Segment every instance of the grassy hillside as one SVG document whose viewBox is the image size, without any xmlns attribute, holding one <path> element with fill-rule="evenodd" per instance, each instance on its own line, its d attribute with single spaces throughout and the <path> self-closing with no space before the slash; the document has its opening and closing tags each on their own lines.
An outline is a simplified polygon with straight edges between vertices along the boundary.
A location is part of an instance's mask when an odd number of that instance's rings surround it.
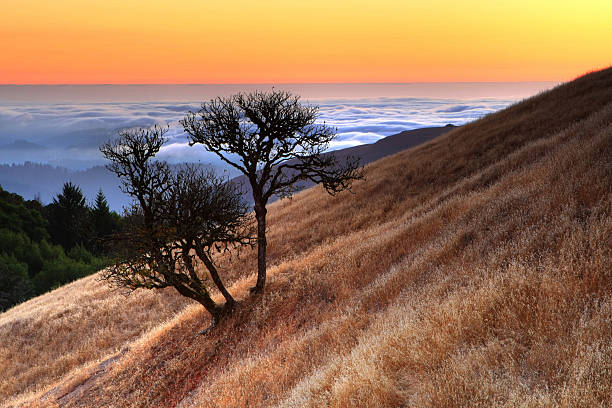
<svg viewBox="0 0 612 408">
<path fill-rule="evenodd" d="M 612 273 L 612 69 L 593 73 L 446 134 L 425 144 L 368 165 L 365 179 L 350 192 L 330 198 L 317 187 L 270 206 L 269 285 L 263 298 L 249 298 L 247 289 L 254 282 L 254 253 L 222 262 L 232 291 L 242 301 L 236 313 L 204 337 L 194 334 L 209 323 L 205 311 L 169 292 L 138 292 L 126 298 L 90 277 L 32 300 L 0 315 L 0 399 L 6 406 L 117 407 L 318 406 L 606 406 L 612 397 Z"/>
</svg>

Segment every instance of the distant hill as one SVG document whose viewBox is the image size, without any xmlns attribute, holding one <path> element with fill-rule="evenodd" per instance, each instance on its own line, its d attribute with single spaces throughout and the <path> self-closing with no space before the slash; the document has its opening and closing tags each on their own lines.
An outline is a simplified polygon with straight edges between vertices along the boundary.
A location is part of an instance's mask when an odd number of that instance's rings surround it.
<svg viewBox="0 0 612 408">
<path fill-rule="evenodd" d="M 367 144 L 339 150 L 334 153 L 340 157 L 349 156 L 360 157 L 363 164 L 367 164 L 384 157 L 429 141 L 457 127 L 449 124 L 443 127 L 430 127 L 404 131 L 394 135 L 383 138 L 372 144 Z"/>
<path fill-rule="evenodd" d="M 27 199 L 39 198 L 44 203 L 49 203 L 61 189 L 64 183 L 70 181 L 80 186 L 88 199 L 93 200 L 101 187 L 112 209 L 120 213 L 123 207 L 130 203 L 130 198 L 119 190 L 119 180 L 103 166 L 97 166 L 84 170 L 71 170 L 66 168 L 30 162 L 22 164 L 0 164 L 0 184 L 5 190 L 16 193 Z M 372 144 L 358 146 L 334 151 L 333 154 L 342 156 L 351 155 L 356 155 L 362 158 L 362 162 L 366 164 L 383 157 L 417 145 L 433 138 L 453 128 L 452 124 L 445 127 L 435 127 L 412 130 L 386 137 Z M 245 198 L 249 203 L 252 199 L 245 176 L 234 178 L 234 182 L 242 183 L 245 189 Z M 32 149 L 45 149 L 44 147 L 25 141 L 18 141 L 6 146 L 27 146 Z M 302 189 L 311 185 L 303 184 Z"/>
<path fill-rule="evenodd" d="M 0 150 L 7 151 L 17 150 L 24 151 L 36 151 L 49 149 L 47 147 L 34 143 L 24 140 L 17 140 L 11 143 L 0 145 Z"/>
<path fill-rule="evenodd" d="M 49 203 L 61 190 L 64 183 L 70 181 L 80 186 L 89 201 L 93 201 L 100 187 L 106 196 L 110 206 L 116 211 L 120 211 L 123 206 L 129 204 L 129 198 L 119 190 L 119 180 L 103 166 L 97 166 L 84 170 L 70 170 L 66 168 L 29 162 L 23 164 L 0 164 L 0 184 L 5 190 L 16 193 L 27 199 L 39 198 L 45 204 Z"/>
<path fill-rule="evenodd" d="M 340 149 L 324 154 L 327 155 L 334 155 L 341 161 L 348 157 L 356 157 L 360 159 L 360 163 L 364 166 L 379 159 L 399 152 L 429 141 L 457 127 L 449 124 L 443 127 L 430 127 L 404 131 L 381 139 L 374 143 L 361 145 L 348 148 Z M 246 176 L 239 176 L 232 179 L 233 182 L 240 184 L 245 198 L 249 205 L 253 203 L 250 185 Z M 297 187 L 297 190 L 302 190 L 315 184 L 309 181 L 301 182 Z M 270 203 L 278 200 L 279 196 L 271 196 Z"/>
</svg>

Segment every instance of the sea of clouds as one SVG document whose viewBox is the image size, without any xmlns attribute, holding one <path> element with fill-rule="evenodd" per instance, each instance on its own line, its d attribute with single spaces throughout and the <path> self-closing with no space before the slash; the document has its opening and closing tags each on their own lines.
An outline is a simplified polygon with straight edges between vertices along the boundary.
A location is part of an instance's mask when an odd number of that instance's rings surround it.
<svg viewBox="0 0 612 408">
<path fill-rule="evenodd" d="M 219 160 L 200 146 L 189 147 L 187 137 L 179 123 L 188 111 L 195 111 L 200 107 L 198 102 L 185 103 L 181 102 L 160 103 L 149 101 L 139 102 L 69 103 L 29 103 L 24 101 L 17 103 L 0 102 L 0 163 L 22 163 L 26 161 L 45 163 L 75 169 L 83 169 L 102 164 L 104 160 L 98 149 L 101 144 L 115 136 L 118 130 L 123 128 L 161 124 L 169 125 L 168 140 L 159 157 L 172 162 L 207 162 L 225 168 Z M 381 138 L 406 130 L 430 126 L 442 126 L 448 124 L 461 125 L 503 108 L 517 99 L 488 98 L 466 99 L 400 98 L 402 97 L 358 98 L 314 98 L 303 102 L 319 105 L 320 111 L 320 121 L 337 128 L 337 138 L 332 144 L 331 149 L 343 148 L 376 141 Z"/>
</svg>

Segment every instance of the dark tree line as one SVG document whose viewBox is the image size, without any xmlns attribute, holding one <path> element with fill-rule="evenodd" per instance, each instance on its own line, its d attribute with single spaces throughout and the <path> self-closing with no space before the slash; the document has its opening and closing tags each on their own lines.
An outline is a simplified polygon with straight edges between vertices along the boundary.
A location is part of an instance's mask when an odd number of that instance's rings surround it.
<svg viewBox="0 0 612 408">
<path fill-rule="evenodd" d="M 101 255 L 105 251 L 100 241 L 121 228 L 121 217 L 115 212 L 111 211 L 102 190 L 99 191 L 92 206 L 88 206 L 86 199 L 79 187 L 69 182 L 64 184 L 62 192 L 57 195 L 49 205 L 45 207 L 45 214 L 48 221 L 48 230 L 54 243 L 61 245 L 67 251 L 78 245 L 84 246 L 87 250 Z"/>
<path fill-rule="evenodd" d="M 95 272 L 108 264 L 105 252 L 98 243 L 107 234 L 120 228 L 121 218 L 115 213 L 111 212 L 101 191 L 99 192 L 93 207 L 89 208 L 79 187 L 66 182 L 61 193 L 46 207 L 36 200 L 26 201 L 19 195 L 7 192 L 0 188 L 0 311 L 63 284 Z"/>
</svg>

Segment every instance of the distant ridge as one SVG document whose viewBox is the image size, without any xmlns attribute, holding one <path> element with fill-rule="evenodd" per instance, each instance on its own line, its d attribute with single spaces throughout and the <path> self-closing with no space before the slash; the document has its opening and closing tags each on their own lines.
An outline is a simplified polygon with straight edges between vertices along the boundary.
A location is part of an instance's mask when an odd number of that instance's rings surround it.
<svg viewBox="0 0 612 408">
<path fill-rule="evenodd" d="M 367 144 L 341 149 L 326 153 L 335 155 L 341 161 L 348 157 L 358 157 L 362 165 L 366 165 L 382 158 L 416 146 L 422 144 L 456 128 L 453 124 L 449 124 L 442 127 L 429 127 L 403 131 L 397 134 L 385 137 L 371 144 Z M 245 198 L 250 205 L 253 202 L 250 185 L 246 176 L 239 176 L 232 179 L 233 182 L 241 184 Z M 314 183 L 307 181 L 301 183 L 297 188 L 298 191 L 311 187 Z M 279 196 L 274 196 L 269 200 L 272 202 L 278 200 Z"/>
<path fill-rule="evenodd" d="M 27 199 L 38 197 L 45 203 L 50 202 L 55 194 L 59 192 L 64 183 L 70 181 L 80 186 L 89 200 L 93 200 L 97 191 L 101 188 L 106 196 L 111 208 L 120 212 L 122 208 L 130 203 L 130 198 L 119 190 L 119 180 L 102 166 L 97 166 L 84 170 L 71 170 L 63 167 L 27 162 L 23 164 L 0 164 L 0 185 L 6 190 L 20 195 Z M 372 144 L 362 145 L 338 150 L 329 153 L 343 157 L 350 156 L 357 156 L 361 158 L 364 165 L 381 158 L 418 145 L 434 138 L 454 128 L 453 124 L 442 127 L 431 127 L 405 131 L 383 138 Z M 240 176 L 231 180 L 243 184 L 247 202 L 251 202 L 252 198 L 244 176 Z M 26 145 L 33 149 L 42 149 L 46 147 L 25 141 L 18 141 L 2 147 L 17 145 Z M 307 188 L 313 184 L 303 184 L 301 188 Z"/>
<path fill-rule="evenodd" d="M 44 150 L 48 149 L 48 147 L 44 146 L 24 140 L 20 139 L 15 141 L 11 143 L 0 145 L 0 150 Z"/>
<path fill-rule="evenodd" d="M 383 138 L 372 144 L 361 145 L 335 151 L 334 153 L 340 157 L 351 156 L 360 157 L 362 164 L 368 164 L 381 158 L 421 144 L 433 139 L 457 127 L 453 125 L 449 124 L 443 127 L 428 127 L 405 131 Z"/>
</svg>

